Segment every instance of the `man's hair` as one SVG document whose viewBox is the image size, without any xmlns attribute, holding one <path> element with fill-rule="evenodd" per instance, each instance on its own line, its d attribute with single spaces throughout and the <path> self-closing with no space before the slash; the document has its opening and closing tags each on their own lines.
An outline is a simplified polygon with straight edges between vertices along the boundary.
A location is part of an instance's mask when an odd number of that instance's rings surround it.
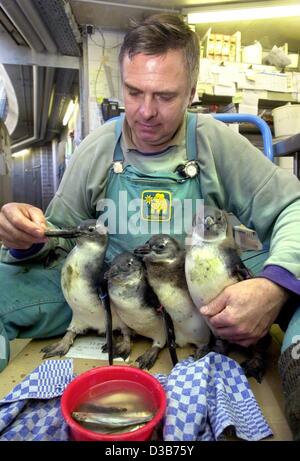
<svg viewBox="0 0 300 461">
<path fill-rule="evenodd" d="M 125 36 L 119 54 L 119 63 L 122 74 L 122 66 L 125 55 L 128 55 L 130 59 L 140 53 L 148 55 L 161 55 L 165 54 L 170 50 L 182 50 L 187 66 L 187 72 L 191 88 L 195 87 L 198 79 L 199 67 L 200 50 L 198 37 L 181 18 L 180 16 L 171 14 L 156 14 L 146 19 L 139 23 L 135 22 Z"/>
</svg>

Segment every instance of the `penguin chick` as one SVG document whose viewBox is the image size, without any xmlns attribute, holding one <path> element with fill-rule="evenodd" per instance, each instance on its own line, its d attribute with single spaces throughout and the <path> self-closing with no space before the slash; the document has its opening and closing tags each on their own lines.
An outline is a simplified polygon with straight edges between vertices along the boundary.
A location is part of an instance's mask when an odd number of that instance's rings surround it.
<svg viewBox="0 0 300 461">
<path fill-rule="evenodd" d="M 147 283 L 142 262 L 136 257 L 132 253 L 124 252 L 113 259 L 110 269 L 104 274 L 108 281 L 108 290 L 110 298 L 113 303 L 120 318 L 131 329 L 140 335 L 153 339 L 152 347 L 139 357 L 137 359 L 140 368 L 145 368 L 150 369 L 154 364 L 160 351 L 166 345 L 166 334 L 162 317 L 155 312 L 155 307 L 158 307 L 158 300 L 153 299 L 151 287 Z"/>
<path fill-rule="evenodd" d="M 204 211 L 195 216 L 193 224 L 193 228 L 186 245 L 185 272 L 189 292 L 196 306 L 200 308 L 204 305 L 208 304 L 228 286 L 238 282 L 252 277 L 250 272 L 243 263 L 240 257 L 240 250 L 237 246 L 235 241 L 232 227 L 228 219 L 228 214 L 224 211 L 212 206 L 204 206 Z M 259 341 L 256 345 L 252 347 L 252 358 L 241 364 L 247 376 L 253 376 L 260 382 L 265 371 L 265 364 L 266 360 L 264 354 L 269 341 L 269 335 Z M 226 354 L 229 349 L 229 343 L 219 338 L 215 338 L 215 345 L 212 340 L 206 351 L 213 350 Z"/>
<path fill-rule="evenodd" d="M 204 206 L 204 215 L 199 214 L 195 217 L 193 225 L 192 233 L 186 246 L 185 271 L 188 288 L 192 298 L 197 307 L 201 307 L 209 302 L 226 287 L 241 280 L 252 277 L 251 275 L 240 259 L 239 251 L 235 243 L 232 229 L 227 220 L 227 214 L 223 211 L 210 206 Z"/>
<path fill-rule="evenodd" d="M 108 242 L 108 232 L 101 222 L 96 222 L 96 220 L 87 220 L 80 223 L 78 227 L 67 229 L 50 229 L 44 233 L 46 236 L 51 237 L 76 238 L 76 244 L 65 260 L 61 273 L 61 285 L 64 296 L 68 304 L 72 310 L 72 320 L 64 337 L 58 343 L 52 344 L 42 349 L 45 359 L 53 356 L 66 354 L 78 334 L 82 334 L 91 329 L 95 330 L 100 334 L 106 333 L 106 318 L 104 306 L 98 295 L 98 290 L 101 284 L 103 277 L 103 266 L 105 254 Z M 113 330 L 120 329 L 123 335 L 125 345 L 119 344 L 119 353 L 116 351 L 115 355 L 126 355 L 129 333 L 128 329 L 121 320 L 115 311 L 114 307 L 111 305 L 112 325 Z"/>
<path fill-rule="evenodd" d="M 174 327 L 176 342 L 178 346 L 182 347 L 190 343 L 200 347 L 208 343 L 210 334 L 209 329 L 205 321 L 194 304 L 189 294 L 185 278 L 184 265 L 185 258 L 184 251 L 176 240 L 168 235 L 164 234 L 159 234 L 151 237 L 145 245 L 137 247 L 133 252 L 138 256 L 143 257 L 147 271 L 147 276 L 149 283 L 163 306 L 172 319 Z"/>
</svg>

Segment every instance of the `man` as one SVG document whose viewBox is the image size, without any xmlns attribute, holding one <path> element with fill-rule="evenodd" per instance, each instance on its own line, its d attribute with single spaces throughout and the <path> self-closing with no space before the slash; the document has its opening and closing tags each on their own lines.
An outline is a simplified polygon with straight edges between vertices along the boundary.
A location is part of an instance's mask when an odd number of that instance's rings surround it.
<svg viewBox="0 0 300 461">
<path fill-rule="evenodd" d="M 120 62 L 125 104 L 125 120 L 106 124 L 93 132 L 81 143 L 67 169 L 58 191 L 44 215 L 41 210 L 26 204 L 8 204 L 3 207 L 0 216 L 0 237 L 3 243 L 1 258 L 4 264 L 0 265 L 2 340 L 2 359 L 4 367 L 9 354 L 3 348 L 15 337 L 45 337 L 63 333 L 70 320 L 70 312 L 64 303 L 59 288 L 59 270 L 61 262 L 50 270 L 42 270 L 40 262 L 50 249 L 59 245 L 69 251 L 74 242 L 43 238 L 45 226 L 61 227 L 76 224 L 81 220 L 102 215 L 104 220 L 110 221 L 110 244 L 107 254 L 108 260 L 125 249 L 132 249 L 146 240 L 153 230 L 162 231 L 168 224 L 170 233 L 177 234 L 175 216 L 193 214 L 196 200 L 203 198 L 205 202 L 234 213 L 242 223 L 256 230 L 260 239 L 270 243 L 270 253 L 245 261 L 259 276 L 227 288 L 209 305 L 201 310 L 220 336 L 246 347 L 264 336 L 281 311 L 289 309 L 291 298 L 300 294 L 300 182 L 270 162 L 243 137 L 233 132 L 223 124 L 205 116 L 187 116 L 186 111 L 195 94 L 199 62 L 198 37 L 177 16 L 159 15 L 150 18 L 132 28 L 125 37 L 120 53 Z M 294 415 L 295 402 L 300 402 L 300 360 L 292 360 L 293 338 L 300 330 L 300 308 L 295 313 L 286 335 L 280 363 L 287 400 L 287 413 L 296 440 L 300 438 L 300 407 Z M 193 202 L 188 214 L 185 210 L 185 198 Z M 181 235 L 186 230 L 181 226 Z"/>
</svg>

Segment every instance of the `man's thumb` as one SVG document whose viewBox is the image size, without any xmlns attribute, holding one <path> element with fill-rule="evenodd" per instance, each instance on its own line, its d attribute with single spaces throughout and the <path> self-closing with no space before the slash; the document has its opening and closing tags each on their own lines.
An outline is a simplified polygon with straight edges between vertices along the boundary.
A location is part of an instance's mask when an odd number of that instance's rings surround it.
<svg viewBox="0 0 300 461">
<path fill-rule="evenodd" d="M 207 316 L 213 316 L 221 312 L 224 308 L 226 305 L 225 295 L 222 293 L 219 295 L 206 305 L 201 307 L 200 309 L 200 313 Z"/>
</svg>

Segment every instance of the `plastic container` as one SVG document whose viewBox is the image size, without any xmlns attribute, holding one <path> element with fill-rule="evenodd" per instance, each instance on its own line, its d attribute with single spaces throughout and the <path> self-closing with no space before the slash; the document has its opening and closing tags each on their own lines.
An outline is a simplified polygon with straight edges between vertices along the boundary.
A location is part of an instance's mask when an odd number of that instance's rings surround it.
<svg viewBox="0 0 300 461">
<path fill-rule="evenodd" d="M 272 110 L 274 129 L 275 137 L 288 136 L 300 133 L 300 104 L 289 104 L 276 108 Z"/>
<path fill-rule="evenodd" d="M 164 390 L 158 380 L 148 373 L 137 368 L 126 366 L 110 366 L 95 368 L 76 377 L 66 388 L 61 399 L 61 408 L 62 414 L 69 427 L 71 438 L 76 441 L 145 441 L 150 439 L 154 429 L 163 418 L 166 410 L 166 395 Z M 153 418 L 142 427 L 132 432 L 116 434 L 103 434 L 86 429 L 72 418 L 71 414 L 76 408 L 81 399 L 83 394 L 86 394 L 87 390 L 102 383 L 106 383 L 113 380 L 125 380 L 134 382 L 145 387 L 151 394 L 157 410 Z"/>
</svg>

